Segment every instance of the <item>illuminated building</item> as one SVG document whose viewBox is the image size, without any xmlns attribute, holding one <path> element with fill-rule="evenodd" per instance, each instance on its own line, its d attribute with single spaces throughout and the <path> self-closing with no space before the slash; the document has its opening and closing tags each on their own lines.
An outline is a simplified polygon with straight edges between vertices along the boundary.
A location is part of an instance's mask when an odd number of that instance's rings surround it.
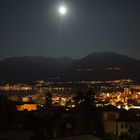
<svg viewBox="0 0 140 140">
<path fill-rule="evenodd" d="M 124 92 L 126 96 L 127 95 L 130 93 L 131 93 L 131 92 L 130 88 L 124 88 Z"/>
<path fill-rule="evenodd" d="M 26 110 L 29 111 L 33 111 L 37 110 L 37 104 L 31 103 L 23 103 L 25 104 L 21 104 L 16 106 L 18 111 L 22 111 Z"/>
<path fill-rule="evenodd" d="M 131 86 L 131 88 L 136 90 L 140 90 L 140 85 L 135 85 Z"/>
<path fill-rule="evenodd" d="M 22 101 L 25 102 L 29 102 L 31 100 L 27 97 L 22 97 Z"/>
<path fill-rule="evenodd" d="M 27 85 L 18 84 L 16 85 L 11 85 L 7 84 L 3 86 L 0 86 L 0 90 L 7 91 L 25 91 L 32 90 L 32 87 Z"/>
</svg>

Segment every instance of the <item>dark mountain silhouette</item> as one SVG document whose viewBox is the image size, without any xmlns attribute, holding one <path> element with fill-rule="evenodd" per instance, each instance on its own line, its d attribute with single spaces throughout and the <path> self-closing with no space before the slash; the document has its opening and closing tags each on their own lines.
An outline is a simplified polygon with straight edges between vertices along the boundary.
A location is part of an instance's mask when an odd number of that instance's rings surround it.
<svg viewBox="0 0 140 140">
<path fill-rule="evenodd" d="M 139 71 L 140 73 L 140 61 L 129 57 L 113 53 L 104 52 L 102 53 L 93 53 L 81 59 L 77 60 L 67 57 L 58 58 L 44 57 L 27 57 L 29 56 L 22 57 L 18 57 L 8 58 L 1 61 L 0 62 L 0 79 L 3 80 L 27 80 L 48 79 L 52 79 L 56 77 L 60 77 L 63 80 L 102 80 L 126 78 L 130 78 L 138 80 L 140 80 Z"/>
<path fill-rule="evenodd" d="M 104 52 L 102 53 L 93 53 L 85 57 L 80 60 L 75 62 L 68 67 L 65 71 L 65 78 L 67 79 L 82 80 L 103 80 L 114 79 L 127 78 L 139 79 L 140 63 L 140 61 L 129 57 L 113 53 Z"/>
<path fill-rule="evenodd" d="M 3 80 L 26 80 L 24 81 L 29 80 L 46 79 L 51 77 L 55 77 L 61 75 L 61 74 L 67 66 L 68 66 L 75 60 L 68 57 L 64 57 L 57 59 L 58 58 L 44 57 L 30 57 L 26 56 L 24 57 L 18 57 L 8 58 L 0 62 L 0 79 Z"/>
</svg>

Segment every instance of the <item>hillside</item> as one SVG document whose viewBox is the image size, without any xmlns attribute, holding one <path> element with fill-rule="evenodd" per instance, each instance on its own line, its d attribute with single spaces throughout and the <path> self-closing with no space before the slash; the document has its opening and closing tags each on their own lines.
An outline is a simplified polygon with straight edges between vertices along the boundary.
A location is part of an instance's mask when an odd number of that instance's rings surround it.
<svg viewBox="0 0 140 140">
<path fill-rule="evenodd" d="M 139 76 L 140 66 L 140 61 L 129 57 L 113 53 L 105 52 L 103 53 L 93 53 L 81 59 L 77 60 L 67 57 L 56 58 L 46 57 L 27 57 L 29 56 L 22 57 L 18 57 L 8 58 L 1 61 L 0 62 L 0 79 L 3 80 L 30 80 L 45 79 L 45 80 L 56 77 L 60 77 L 60 79 L 65 80 L 106 80 L 111 79 L 130 78 L 140 80 L 140 74 Z"/>
<path fill-rule="evenodd" d="M 113 53 L 103 52 L 105 53 L 93 53 L 85 57 L 80 60 L 75 62 L 68 67 L 65 71 L 65 78 L 71 80 L 69 79 L 80 80 L 101 80 L 116 79 L 125 78 L 140 79 L 139 73 L 140 69 L 140 61 L 129 57 Z"/>
</svg>

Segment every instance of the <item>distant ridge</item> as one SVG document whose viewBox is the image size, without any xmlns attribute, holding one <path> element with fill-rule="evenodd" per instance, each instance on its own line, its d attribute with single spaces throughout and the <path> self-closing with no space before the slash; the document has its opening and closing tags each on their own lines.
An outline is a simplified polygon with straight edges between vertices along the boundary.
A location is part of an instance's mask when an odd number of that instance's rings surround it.
<svg viewBox="0 0 140 140">
<path fill-rule="evenodd" d="M 34 57 L 27 56 L 21 57 L 13 57 L 5 59 L 1 61 L 0 62 L 0 80 L 17 80 L 21 81 L 28 80 L 34 80 L 43 79 L 47 80 L 49 78 L 59 77 L 61 81 L 62 80 L 105 80 L 112 79 L 129 78 L 133 79 L 140 80 L 140 61 L 130 57 L 114 53 L 108 52 L 103 52 L 99 53 L 92 53 L 85 57 L 81 59 L 76 60 L 69 57 L 54 58 L 52 57 L 40 57 L 42 56 Z"/>
<path fill-rule="evenodd" d="M 106 52 L 102 52 L 104 53 L 93 53 L 75 62 L 68 67 L 65 72 L 66 73 L 65 75 L 67 79 L 71 79 L 71 77 L 75 79 L 73 80 L 104 80 L 115 79 L 126 78 L 139 79 L 140 61 L 127 56 L 122 55 L 114 53 Z"/>
<path fill-rule="evenodd" d="M 47 79 L 47 78 L 59 76 L 64 70 L 64 69 L 76 60 L 73 59 L 68 57 L 60 58 L 44 57 L 39 56 L 35 57 L 25 56 L 23 57 L 15 57 L 7 58 L 1 61 L 0 62 L 0 80 L 17 80 L 21 81 L 43 79 Z"/>
</svg>

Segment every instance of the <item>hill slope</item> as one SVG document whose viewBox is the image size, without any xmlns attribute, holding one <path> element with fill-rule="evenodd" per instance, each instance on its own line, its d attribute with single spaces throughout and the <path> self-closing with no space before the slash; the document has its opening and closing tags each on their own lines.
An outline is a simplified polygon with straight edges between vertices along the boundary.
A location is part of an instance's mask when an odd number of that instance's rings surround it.
<svg viewBox="0 0 140 140">
<path fill-rule="evenodd" d="M 103 80 L 112 79 L 129 78 L 140 79 L 139 75 L 140 67 L 140 61 L 134 59 L 129 57 L 113 53 L 103 52 L 105 53 L 93 53 L 85 57 L 80 60 L 75 62 L 68 67 L 65 71 L 65 78 L 67 79 L 82 80 Z"/>
<path fill-rule="evenodd" d="M 0 61 L 0 79 L 3 80 L 33 80 L 42 79 L 46 79 L 50 77 L 55 77 L 59 75 L 64 71 L 65 67 L 66 67 L 71 64 L 74 60 L 70 58 L 66 57 L 57 59 L 58 58 L 44 57 L 30 57 L 27 56 L 23 57 L 18 57 L 8 58 L 2 61 Z"/>
<path fill-rule="evenodd" d="M 19 81 L 25 80 L 29 80 L 46 79 L 59 76 L 62 80 L 105 80 L 112 79 L 129 78 L 136 79 L 140 80 L 140 61 L 129 57 L 113 53 L 103 52 L 105 53 L 93 53 L 81 59 L 77 60 L 71 59 L 73 58 L 64 57 L 60 58 L 42 57 L 18 57 L 8 58 L 4 60 L 0 61 L 0 80 L 21 80 Z"/>
</svg>

